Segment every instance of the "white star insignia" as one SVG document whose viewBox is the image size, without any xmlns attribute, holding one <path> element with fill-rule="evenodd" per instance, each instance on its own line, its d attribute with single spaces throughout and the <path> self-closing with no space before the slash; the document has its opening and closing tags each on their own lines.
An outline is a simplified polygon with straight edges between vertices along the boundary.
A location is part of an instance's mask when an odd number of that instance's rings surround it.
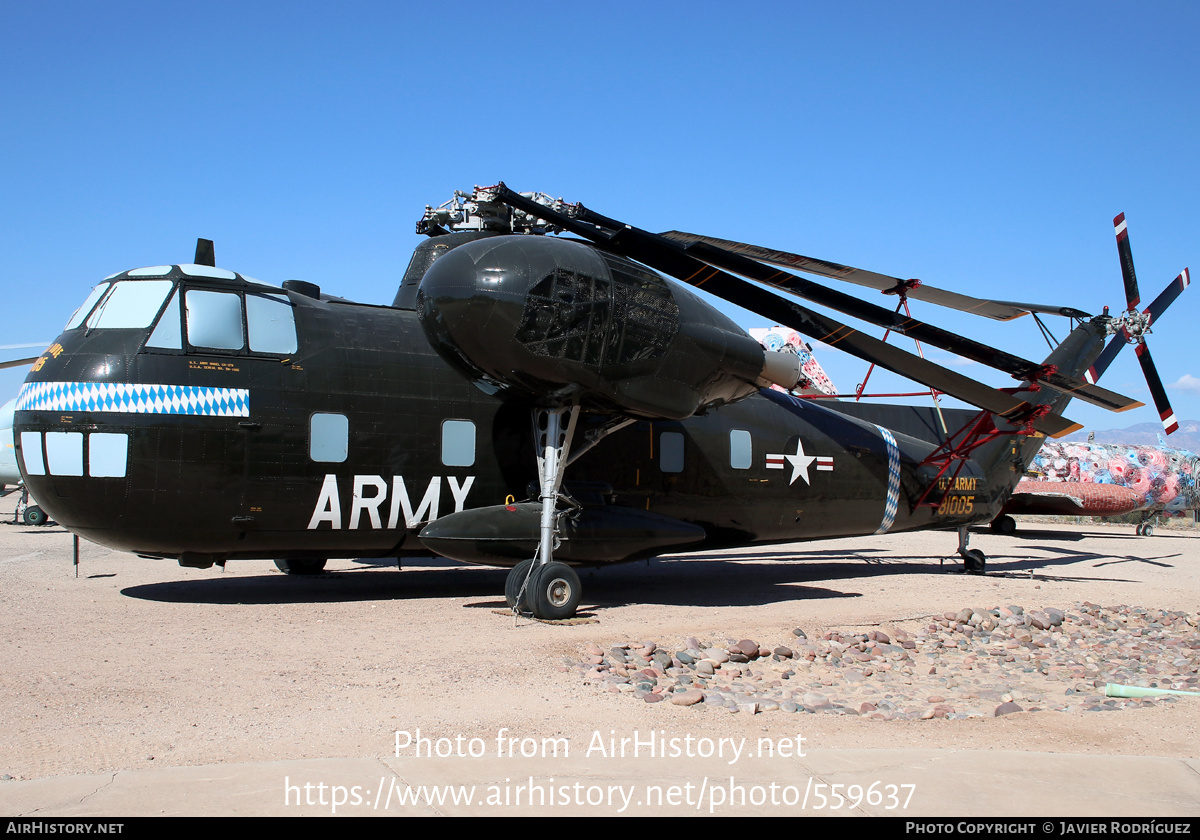
<svg viewBox="0 0 1200 840">
<path fill-rule="evenodd" d="M 796 453 L 766 454 L 766 468 L 771 469 L 783 469 L 785 460 L 792 465 L 792 474 L 788 485 L 793 484 L 797 478 L 802 476 L 807 484 L 811 485 L 809 470 L 814 461 L 818 462 L 817 470 L 833 471 L 832 458 L 819 458 L 815 456 L 808 455 L 804 452 L 802 440 L 798 439 Z"/>
</svg>

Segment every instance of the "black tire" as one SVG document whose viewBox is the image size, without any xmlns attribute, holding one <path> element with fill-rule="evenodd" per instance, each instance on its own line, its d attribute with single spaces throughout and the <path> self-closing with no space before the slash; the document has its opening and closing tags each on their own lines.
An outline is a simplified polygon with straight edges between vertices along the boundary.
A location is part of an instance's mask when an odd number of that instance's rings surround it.
<svg viewBox="0 0 1200 840">
<path fill-rule="evenodd" d="M 578 575 L 572 568 L 561 562 L 552 562 L 534 570 L 528 591 L 530 608 L 536 618 L 544 620 L 558 620 L 574 617 L 581 598 L 581 585 Z"/>
<path fill-rule="evenodd" d="M 510 570 L 505 582 L 505 593 L 507 605 L 511 609 L 518 606 L 518 595 L 528 576 L 530 568 L 533 564 L 533 559 L 529 559 L 520 562 Z M 532 577 L 519 605 L 518 612 L 528 612 L 528 592 L 533 583 Z"/>
<path fill-rule="evenodd" d="M 274 561 L 278 569 L 288 575 L 313 575 L 323 573 L 327 559 L 288 559 Z"/>
<path fill-rule="evenodd" d="M 1136 535 L 1140 536 L 1144 536 L 1145 523 L 1139 523 L 1136 527 Z"/>
<path fill-rule="evenodd" d="M 986 557 L 981 550 L 973 549 L 969 549 L 964 553 L 963 558 L 965 570 L 968 574 L 976 574 L 981 575 L 986 573 Z"/>
<path fill-rule="evenodd" d="M 1147 522 L 1143 527 L 1142 535 L 1148 537 L 1153 536 L 1154 532 L 1153 526 Z"/>
<path fill-rule="evenodd" d="M 1001 515 L 991 522 L 990 527 L 993 532 L 1004 535 L 1011 535 L 1015 533 L 1017 529 L 1017 524 L 1014 518 L 1009 515 Z"/>
<path fill-rule="evenodd" d="M 23 520 L 26 525 L 35 527 L 45 525 L 48 520 L 46 513 L 38 505 L 32 505 L 26 507 L 23 517 Z"/>
</svg>

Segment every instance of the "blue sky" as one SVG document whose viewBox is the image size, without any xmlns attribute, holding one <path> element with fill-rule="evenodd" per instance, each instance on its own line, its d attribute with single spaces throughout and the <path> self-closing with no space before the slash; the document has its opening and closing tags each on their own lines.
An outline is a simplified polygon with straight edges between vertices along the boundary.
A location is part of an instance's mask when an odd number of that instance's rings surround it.
<svg viewBox="0 0 1200 840">
<path fill-rule="evenodd" d="M 516 189 L 545 191 L 651 230 L 682 229 L 782 248 L 982 296 L 1068 304 L 1089 311 L 1124 306 L 1111 218 L 1125 211 L 1144 301 L 1152 299 L 1186 264 L 1200 271 L 1200 157 L 1196 134 L 1200 102 L 1200 3 L 1030 3 L 690 3 L 523 4 L 23 2 L 0 0 L 0 199 L 0 344 L 52 339 L 98 279 L 140 265 L 190 261 L 197 235 L 216 240 L 217 264 L 275 283 L 298 277 L 355 300 L 389 303 L 417 238 L 411 231 L 425 204 L 441 204 L 456 190 L 503 180 Z M 1200 292 L 1192 288 L 1175 304 L 1149 343 L 1179 417 L 1200 419 L 1200 374 L 1192 335 Z M 917 316 L 1033 358 L 1048 352 L 1030 319 L 1002 325 L 921 306 Z M 1157 420 L 1151 407 L 1117 416 L 1075 402 L 1067 415 L 1098 430 Z M 1150 403 L 1132 351 L 1125 352 L 1102 383 Z M 839 387 L 852 390 L 866 366 L 835 356 L 821 357 Z M 15 395 L 25 371 L 0 371 L 0 401 Z M 968 364 L 958 369 L 1001 386 L 1007 378 Z"/>
</svg>

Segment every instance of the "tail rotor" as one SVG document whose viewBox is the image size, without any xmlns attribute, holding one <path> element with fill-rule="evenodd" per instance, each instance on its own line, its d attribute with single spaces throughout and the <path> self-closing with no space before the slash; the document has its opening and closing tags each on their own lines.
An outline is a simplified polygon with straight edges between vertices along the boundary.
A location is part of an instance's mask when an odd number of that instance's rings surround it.
<svg viewBox="0 0 1200 840">
<path fill-rule="evenodd" d="M 1151 327 L 1190 282 L 1189 270 L 1185 268 L 1145 310 L 1139 312 L 1140 296 L 1129 240 L 1125 217 L 1123 212 L 1113 219 L 1127 302 L 1127 309 L 1109 322 L 1108 330 L 1113 337 L 1084 377 L 1088 382 L 1095 383 L 1126 344 L 1134 344 L 1137 356 L 1167 435 L 1179 428 L 1164 387 L 1152 359 L 1145 337 L 1151 333 Z"/>
</svg>

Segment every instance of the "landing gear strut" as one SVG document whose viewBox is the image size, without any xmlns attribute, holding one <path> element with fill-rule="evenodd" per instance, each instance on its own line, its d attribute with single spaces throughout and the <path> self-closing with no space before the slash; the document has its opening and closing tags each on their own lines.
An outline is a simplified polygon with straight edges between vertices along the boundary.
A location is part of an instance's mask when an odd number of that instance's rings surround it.
<svg viewBox="0 0 1200 840">
<path fill-rule="evenodd" d="M 958 529 L 959 537 L 958 553 L 963 560 L 964 570 L 967 574 L 985 574 L 987 557 L 981 550 L 968 548 L 969 536 L 969 526 L 962 526 Z"/>
<path fill-rule="evenodd" d="M 556 509 L 567 459 L 579 409 L 575 406 L 537 409 L 534 416 L 542 508 L 538 550 L 535 557 L 521 562 L 510 571 L 505 584 L 506 603 L 518 614 L 528 612 L 543 620 L 557 620 L 572 617 L 578 608 L 581 596 L 581 585 L 577 574 L 566 564 L 552 560 L 552 554 L 557 542 L 558 514 Z"/>
</svg>

